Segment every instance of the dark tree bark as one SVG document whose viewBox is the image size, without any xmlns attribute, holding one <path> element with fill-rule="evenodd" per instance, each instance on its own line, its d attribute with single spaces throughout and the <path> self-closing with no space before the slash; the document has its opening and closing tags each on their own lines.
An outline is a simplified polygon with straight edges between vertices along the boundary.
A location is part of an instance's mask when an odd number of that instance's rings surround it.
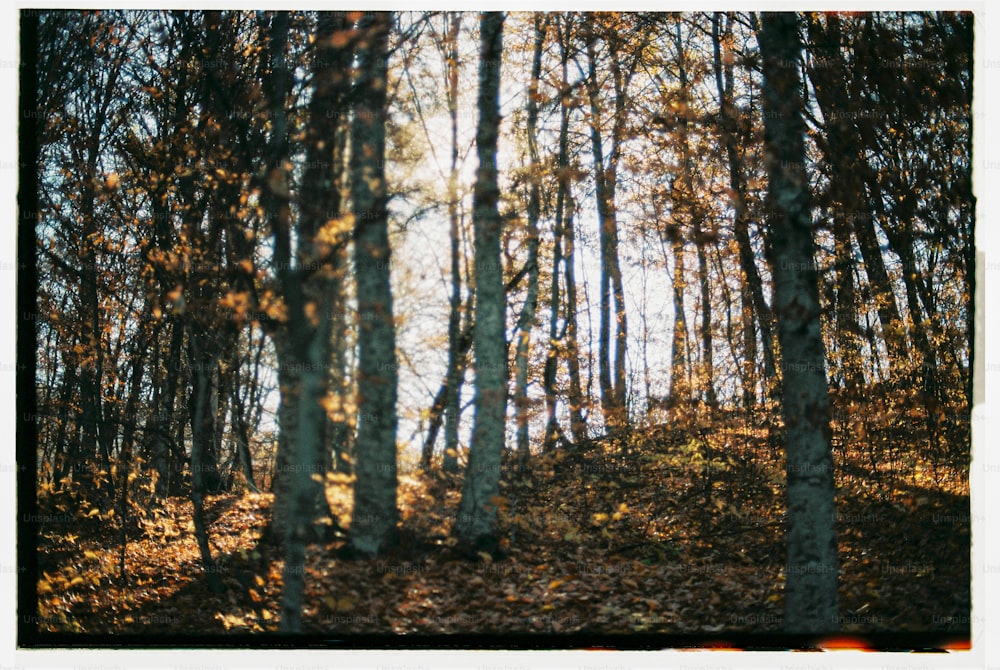
<svg viewBox="0 0 1000 670">
<path fill-rule="evenodd" d="M 838 630 L 838 553 L 830 429 L 830 409 L 826 382 L 812 222 L 810 217 L 799 72 L 801 51 L 797 15 L 789 13 L 766 13 L 761 16 L 760 46 L 763 59 L 766 164 L 769 179 L 775 306 L 782 357 L 782 396 L 787 464 L 787 555 L 785 597 L 785 626 L 789 632 L 824 633 Z"/>
<path fill-rule="evenodd" d="M 474 192 L 476 319 L 474 332 L 475 412 L 473 436 L 458 515 L 453 532 L 460 546 L 468 550 L 493 550 L 497 542 L 495 527 L 501 460 L 505 440 L 506 390 L 507 370 L 505 328 L 505 309 L 500 242 L 502 225 L 497 206 L 499 195 L 496 159 L 500 117 L 499 106 L 500 72 L 504 15 L 500 12 L 483 12 L 480 22 L 481 41 L 478 102 L 479 114 L 476 141 L 479 164 Z"/>
<path fill-rule="evenodd" d="M 257 354 L 250 363 L 253 373 L 244 385 L 240 376 L 241 357 L 239 352 L 234 350 L 230 364 L 233 369 L 233 376 L 230 403 L 231 429 L 236 448 L 236 457 L 243 474 L 246 487 L 254 493 L 259 493 L 260 489 L 256 485 L 250 448 L 250 442 L 251 430 L 247 407 L 248 400 L 252 401 L 253 390 L 257 387 L 259 379 L 260 358 L 263 348 L 263 341 L 257 350 Z M 248 346 L 252 345 L 252 341 L 248 332 Z"/>
<path fill-rule="evenodd" d="M 208 372 L 199 366 L 192 375 L 195 380 L 192 391 L 190 420 L 192 429 L 192 435 L 190 459 L 191 477 L 191 498 L 193 506 L 193 517 L 195 532 L 203 569 L 206 573 L 209 584 L 216 593 L 220 593 L 224 590 L 210 549 L 207 526 L 204 509 L 204 498 L 207 486 L 205 481 L 211 473 L 217 475 L 216 468 L 206 472 L 206 458 L 204 454 L 209 437 L 206 433 L 214 423 L 209 415 L 209 395 Z M 192 359 L 196 361 L 204 360 L 197 337 L 191 347 Z"/>
</svg>

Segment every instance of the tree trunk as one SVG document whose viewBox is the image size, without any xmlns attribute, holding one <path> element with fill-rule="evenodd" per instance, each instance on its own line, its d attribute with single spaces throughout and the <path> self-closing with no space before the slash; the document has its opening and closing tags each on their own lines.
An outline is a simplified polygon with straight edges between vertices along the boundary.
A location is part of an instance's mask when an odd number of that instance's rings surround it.
<svg viewBox="0 0 1000 670">
<path fill-rule="evenodd" d="M 830 410 L 824 366 L 818 287 L 805 165 L 804 131 L 798 69 L 801 55 L 797 15 L 789 13 L 766 13 L 761 16 L 760 46 L 763 59 L 765 138 L 772 234 L 775 306 L 782 357 L 782 384 L 787 462 L 787 556 L 785 598 L 785 626 L 789 632 L 826 633 L 838 630 L 838 553 L 830 428 Z"/>
<path fill-rule="evenodd" d="M 694 180 L 695 172 L 690 145 L 689 125 L 690 119 L 690 94 L 681 29 L 681 21 L 675 23 L 675 47 L 677 51 L 677 65 L 682 108 L 679 133 L 681 157 L 681 172 L 679 179 L 682 185 L 681 195 L 686 201 L 681 208 L 687 212 L 691 228 L 691 236 L 696 246 L 697 272 L 700 296 L 701 318 L 699 330 L 701 353 L 697 376 L 697 392 L 702 400 L 712 407 L 716 404 L 714 388 L 712 354 L 711 299 L 708 266 L 705 248 L 707 241 L 702 229 L 705 215 Z"/>
<path fill-rule="evenodd" d="M 668 232 L 671 244 L 671 254 L 674 260 L 674 268 L 672 274 L 673 324 L 670 387 L 667 402 L 668 407 L 672 410 L 679 408 L 689 403 L 691 390 L 688 378 L 689 372 L 687 349 L 687 328 L 684 301 L 684 291 L 686 287 L 683 248 L 678 225 L 674 224 L 673 228 Z M 662 236 L 661 243 L 664 247 L 664 256 L 667 256 Z M 675 413 L 671 412 L 672 418 Z"/>
<path fill-rule="evenodd" d="M 442 468 L 445 472 L 454 473 L 458 471 L 459 430 L 461 389 L 467 353 L 460 348 L 462 302 L 461 297 L 462 280 L 460 267 L 461 255 L 461 239 L 458 186 L 459 173 L 458 116 L 459 78 L 458 39 L 462 16 L 460 12 L 449 13 L 449 28 L 447 41 L 449 52 L 446 69 L 448 74 L 448 105 L 451 128 L 451 152 L 448 185 L 448 213 L 449 219 L 451 292 L 449 300 L 448 341 L 448 355 L 444 412 L 445 428 L 445 443 Z"/>
<path fill-rule="evenodd" d="M 538 13 L 534 18 L 535 37 L 531 76 L 527 98 L 527 135 L 529 151 L 530 186 L 527 213 L 528 287 L 523 308 L 517 326 L 515 398 L 517 430 L 517 447 L 518 459 L 522 465 L 527 463 L 530 455 L 528 421 L 528 371 L 531 333 L 534 325 L 539 285 L 538 251 L 539 245 L 540 192 L 541 168 L 536 141 L 538 112 L 538 92 L 542 61 L 542 53 L 548 22 Z M 557 276 L 557 270 L 553 270 L 553 276 Z"/>
<path fill-rule="evenodd" d="M 346 407 L 352 394 L 347 368 L 347 351 L 351 344 L 348 337 L 347 310 L 345 292 L 350 230 L 345 224 L 342 197 L 346 176 L 346 143 L 350 130 L 345 114 L 334 114 L 330 110 L 347 110 L 351 88 L 349 72 L 353 56 L 351 49 L 333 46 L 351 27 L 343 11 L 320 12 L 317 20 L 314 71 L 314 94 L 310 101 L 306 153 L 307 168 L 303 178 L 302 198 L 303 210 L 299 236 L 309 238 L 323 232 L 324 243 L 316 246 L 315 253 L 329 266 L 324 275 L 310 278 L 311 291 L 322 308 L 329 335 L 322 345 L 321 357 L 330 370 L 328 384 L 333 404 L 327 408 L 328 420 L 324 422 L 323 450 L 326 462 L 332 462 L 340 472 L 349 473 L 353 470 L 354 436 Z M 329 510 L 324 498 L 319 506 L 326 514 Z"/>
<path fill-rule="evenodd" d="M 211 422 L 209 414 L 209 386 L 207 382 L 207 372 L 201 364 L 205 357 L 198 338 L 191 338 L 190 350 L 192 360 L 196 366 L 193 376 L 191 423 L 192 438 L 190 458 L 191 478 L 191 498 L 193 506 L 193 518 L 196 538 L 201 558 L 202 568 L 206 573 L 209 585 L 217 593 L 221 593 L 224 589 L 216 569 L 216 564 L 210 551 L 207 525 L 204 509 L 204 497 L 206 489 L 206 474 L 204 451 L 209 438 L 206 432 Z"/>
<path fill-rule="evenodd" d="M 599 339 L 599 379 L 603 411 L 606 427 L 612 430 L 625 424 L 625 368 L 627 337 L 627 324 L 622 276 L 618 255 L 618 229 L 615 199 L 616 195 L 618 149 L 624 125 L 625 107 L 625 93 L 619 64 L 616 58 L 610 59 L 615 86 L 614 112 L 611 150 L 605 160 L 602 118 L 597 69 L 596 36 L 592 17 L 587 19 L 587 51 L 589 67 L 586 81 L 591 112 L 590 133 L 594 167 L 599 229 L 601 268 L 599 296 L 600 310 Z M 613 353 L 611 344 L 612 310 L 615 323 L 615 347 Z"/>
<path fill-rule="evenodd" d="M 290 194 L 288 184 L 289 128 L 284 106 L 290 91 L 291 73 L 287 60 L 289 13 L 280 11 L 271 18 L 268 49 L 271 71 L 265 82 L 273 128 L 268 147 L 266 170 L 267 182 L 262 200 L 273 235 L 275 264 L 288 315 L 275 343 L 279 358 L 279 382 L 283 388 L 279 418 L 282 423 L 278 459 L 278 482 L 275 515 L 285 509 L 288 519 L 284 530 L 285 557 L 281 609 L 281 629 L 286 632 L 300 632 L 304 582 L 305 543 L 314 537 L 314 522 L 325 506 L 324 477 L 330 466 L 322 436 L 327 420 L 324 405 L 327 390 L 330 340 L 330 316 L 326 277 L 332 274 L 337 241 L 321 240 L 317 234 L 326 214 L 307 207 L 298 218 L 296 260 L 292 254 Z M 322 56 L 315 60 L 314 94 L 329 95 L 324 68 L 339 68 Z M 323 191 L 323 170 L 312 170 L 305 179 L 304 190 Z M 272 528 L 280 517 L 272 518 Z"/>
<path fill-rule="evenodd" d="M 500 12 L 483 12 L 480 22 L 481 42 L 478 103 L 479 113 L 476 141 L 479 164 L 474 192 L 476 319 L 474 339 L 476 385 L 473 437 L 458 515 L 454 528 L 455 537 L 466 550 L 492 550 L 496 545 L 495 527 L 501 460 L 505 437 L 507 363 L 505 333 L 505 311 L 500 242 L 501 221 L 497 207 L 499 196 L 496 161 L 498 132 L 500 120 L 499 106 L 500 72 L 504 15 Z"/>
<path fill-rule="evenodd" d="M 566 300 L 564 309 L 565 333 L 565 353 L 567 360 L 569 383 L 570 426 L 574 442 L 578 442 L 588 438 L 588 433 L 584 410 L 584 397 L 582 389 L 579 353 L 577 315 L 577 298 L 575 278 L 575 243 L 574 202 L 571 189 L 572 183 L 569 167 L 569 150 L 568 135 L 570 116 L 570 87 L 568 69 L 570 50 L 570 22 L 563 16 L 559 18 L 561 79 L 560 84 L 560 121 L 557 172 L 558 182 L 556 219 L 556 248 L 561 250 L 564 270 Z M 558 262 L 553 260 L 553 276 L 558 273 Z M 558 302 L 553 297 L 554 309 L 558 311 Z M 553 278 L 553 288 L 558 288 L 558 282 Z M 553 320 L 557 319 L 557 312 L 553 312 Z"/>
<path fill-rule="evenodd" d="M 559 270 L 563 262 L 563 248 L 564 224 L 567 206 L 567 193 L 569 186 L 568 163 L 568 125 L 569 113 L 567 101 L 561 100 L 560 108 L 561 112 L 557 170 L 558 185 L 554 226 L 552 272 L 550 282 L 550 298 L 548 342 L 543 372 L 543 385 L 547 418 L 543 446 L 545 452 L 552 449 L 560 432 L 557 416 L 557 391 L 556 386 L 558 373 L 559 339 L 558 326 L 562 300 Z M 564 43 L 562 52 L 563 70 L 563 90 L 569 89 L 566 80 L 567 49 Z"/>
<path fill-rule="evenodd" d="M 358 76 L 355 87 L 351 140 L 350 174 L 355 226 L 355 258 L 359 328 L 358 416 L 356 478 L 350 540 L 352 548 L 361 555 L 372 556 L 380 554 L 396 542 L 398 514 L 397 505 L 396 432 L 397 369 L 392 296 L 390 282 L 390 249 L 388 235 L 387 193 L 384 168 L 386 124 L 388 37 L 392 22 L 391 13 L 367 13 L 359 23 Z"/>
<path fill-rule="evenodd" d="M 241 362 L 239 352 L 234 350 L 230 364 L 233 370 L 233 378 L 231 390 L 231 428 L 236 446 L 236 457 L 243 474 L 246 487 L 255 494 L 260 492 L 255 482 L 252 459 L 250 449 L 250 427 L 247 415 L 246 401 L 251 389 L 257 385 L 261 347 L 256 358 L 251 363 L 254 367 L 254 373 L 247 382 L 247 395 L 240 395 L 241 382 L 239 373 Z M 251 337 L 248 332 L 248 346 L 253 344 Z"/>
</svg>

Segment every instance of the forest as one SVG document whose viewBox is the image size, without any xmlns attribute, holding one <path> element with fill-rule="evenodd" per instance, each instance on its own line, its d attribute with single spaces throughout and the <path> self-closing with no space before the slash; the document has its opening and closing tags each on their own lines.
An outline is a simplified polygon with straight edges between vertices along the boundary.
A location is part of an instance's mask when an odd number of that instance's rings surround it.
<svg viewBox="0 0 1000 670">
<path fill-rule="evenodd" d="M 206 10 L 21 10 L 18 221 L 18 627 L 20 644 L 83 644 L 106 635 L 135 640 L 331 635 L 375 642 L 472 636 L 606 636 L 785 634 L 816 638 L 908 633 L 968 646 L 971 621 L 969 488 L 976 258 L 972 157 L 973 14 L 958 12 L 656 12 L 260 11 Z"/>
</svg>

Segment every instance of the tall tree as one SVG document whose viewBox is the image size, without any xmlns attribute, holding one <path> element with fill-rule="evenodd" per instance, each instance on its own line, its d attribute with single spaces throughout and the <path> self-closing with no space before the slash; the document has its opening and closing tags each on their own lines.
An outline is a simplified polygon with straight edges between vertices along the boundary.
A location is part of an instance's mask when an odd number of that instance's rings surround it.
<svg viewBox="0 0 1000 670">
<path fill-rule="evenodd" d="M 619 41 L 621 26 L 599 24 L 599 19 L 590 14 L 585 20 L 585 35 L 588 63 L 586 82 L 590 106 L 589 128 L 594 166 L 601 258 L 600 292 L 599 375 L 603 411 L 606 424 L 612 428 L 623 425 L 627 420 L 625 379 L 626 380 L 627 315 L 624 299 L 624 288 L 618 248 L 619 237 L 616 198 L 618 179 L 618 168 L 628 115 L 627 91 L 638 58 L 628 55 L 624 45 Z M 602 83 L 599 77 L 597 42 L 604 37 L 610 52 L 609 64 L 614 95 L 611 116 L 610 146 L 606 152 L 603 126 L 605 113 L 600 94 Z M 612 329 L 615 334 L 613 355 L 611 346 Z"/>
<path fill-rule="evenodd" d="M 811 633 L 831 632 L 838 629 L 838 553 L 830 428 L 830 411 L 825 374 L 813 232 L 805 159 L 803 110 L 799 74 L 801 51 L 797 15 L 790 13 L 766 13 L 761 16 L 760 44 L 764 72 L 763 97 L 766 160 L 771 218 L 775 312 L 782 355 L 782 405 L 787 464 L 787 555 L 785 597 L 785 620 L 788 631 Z"/>
<path fill-rule="evenodd" d="M 396 432 L 397 366 L 392 294 L 390 284 L 390 256 L 385 165 L 388 75 L 388 38 L 393 19 L 389 12 L 366 12 L 358 24 L 357 65 L 351 134 L 350 182 L 354 216 L 354 240 L 359 329 L 357 460 L 350 542 L 353 549 L 363 555 L 377 555 L 396 542 L 398 516 L 397 503 Z"/>
<path fill-rule="evenodd" d="M 535 34 L 530 82 L 527 94 L 527 138 L 529 153 L 529 192 L 527 208 L 527 238 L 528 256 L 527 260 L 528 286 L 523 308 L 517 324 L 515 364 L 516 368 L 515 389 L 514 393 L 516 410 L 518 457 L 522 464 L 527 462 L 530 454 L 528 425 L 529 421 L 528 372 L 531 336 L 538 299 L 539 281 L 538 255 L 539 241 L 538 225 L 541 206 L 540 172 L 541 168 L 536 138 L 538 122 L 538 104 L 543 48 L 547 27 L 547 20 L 542 14 L 536 14 L 534 20 Z"/>
<path fill-rule="evenodd" d="M 496 158 L 500 118 L 499 102 L 504 16 L 503 12 L 483 12 L 480 19 L 479 112 L 476 142 L 479 163 L 474 191 L 475 267 L 475 324 L 474 328 L 475 410 L 473 436 L 458 515 L 453 531 L 461 546 L 468 550 L 492 550 L 496 545 L 495 527 L 501 460 L 505 440 L 506 390 L 507 370 L 505 329 L 505 300 L 500 242 L 501 236 L 501 219 L 497 206 L 499 195 Z"/>
<path fill-rule="evenodd" d="M 294 633 L 301 629 L 305 544 L 313 536 L 315 520 L 324 500 L 324 476 L 331 464 L 322 436 L 328 419 L 325 411 L 331 338 L 330 285 L 337 264 L 336 253 L 344 245 L 340 220 L 326 221 L 324 213 L 305 208 L 295 220 L 292 216 L 289 165 L 289 122 L 286 106 L 292 82 L 289 54 L 290 15 L 286 12 L 276 12 L 267 27 L 269 68 L 265 81 L 272 131 L 267 152 L 263 201 L 274 240 L 274 262 L 285 308 L 285 319 L 276 333 L 282 401 L 279 415 L 283 440 L 278 447 L 285 452 L 278 465 L 287 469 L 285 483 L 275 494 L 282 499 L 285 552 L 281 613 L 281 630 Z M 337 90 L 344 90 L 342 59 L 317 57 L 314 61 L 313 93 L 326 102 L 337 102 Z M 315 168 L 324 161 L 318 159 L 307 175 L 303 190 L 313 194 L 327 190 L 327 171 Z M 317 144 L 330 140 L 313 134 L 308 136 L 313 152 L 320 150 Z M 322 31 L 332 32 L 337 28 L 336 17 L 327 17 Z M 311 111 L 324 117 L 336 108 L 315 107 Z M 315 117 L 310 122 L 324 123 Z"/>
<path fill-rule="evenodd" d="M 459 81 L 460 61 L 458 51 L 458 40 L 461 27 L 462 16 L 461 12 L 449 12 L 448 17 L 448 28 L 445 41 L 446 48 L 447 96 L 451 148 L 448 179 L 448 203 L 451 291 L 449 297 L 448 338 L 448 356 L 446 378 L 446 396 L 444 409 L 445 439 L 442 469 L 453 473 L 458 471 L 459 432 L 461 384 L 467 359 L 467 352 L 460 347 L 462 308 L 462 301 L 460 205 L 458 185 L 459 175 L 459 143 L 458 139 Z"/>
</svg>

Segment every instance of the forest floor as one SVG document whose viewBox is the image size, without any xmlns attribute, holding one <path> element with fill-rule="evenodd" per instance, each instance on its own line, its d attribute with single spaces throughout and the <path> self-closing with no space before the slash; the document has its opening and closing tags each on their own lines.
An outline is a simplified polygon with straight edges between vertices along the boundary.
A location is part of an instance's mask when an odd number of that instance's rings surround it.
<svg viewBox="0 0 1000 670">
<path fill-rule="evenodd" d="M 784 512 L 784 457 L 763 432 L 732 424 L 694 433 L 655 426 L 619 440 L 601 440 L 535 457 L 528 469 L 509 468 L 503 473 L 501 506 L 502 555 L 470 562 L 454 554 L 446 538 L 460 498 L 460 481 L 441 475 L 408 474 L 399 476 L 400 546 L 380 560 L 342 559 L 343 540 L 311 545 L 307 554 L 304 630 L 342 634 L 649 633 L 777 632 L 783 630 Z M 194 634 L 277 631 L 283 560 L 280 550 L 258 541 L 274 500 L 271 494 L 207 496 L 210 543 L 225 592 L 214 594 L 198 557 L 189 500 L 177 497 L 147 515 L 124 548 L 125 582 L 120 575 L 122 548 L 117 523 L 86 507 L 60 513 L 53 500 L 42 500 L 39 511 L 62 523 L 42 524 L 38 558 L 39 630 L 87 633 Z M 916 631 L 963 632 L 970 630 L 970 512 L 967 476 L 901 456 L 896 463 L 880 463 L 876 479 L 868 453 L 836 449 L 841 625 L 844 632 Z M 326 494 L 341 526 L 349 526 L 351 501 L 350 479 L 330 475 Z"/>
</svg>

